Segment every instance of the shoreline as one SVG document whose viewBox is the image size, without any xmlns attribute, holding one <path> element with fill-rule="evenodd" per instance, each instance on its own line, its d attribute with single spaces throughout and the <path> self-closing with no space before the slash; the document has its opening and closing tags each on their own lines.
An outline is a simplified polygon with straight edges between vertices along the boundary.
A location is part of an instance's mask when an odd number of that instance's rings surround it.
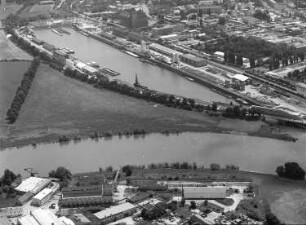
<svg viewBox="0 0 306 225">
<path fill-rule="evenodd" d="M 109 132 L 105 132 L 100 134 L 97 130 L 85 131 L 84 133 L 80 133 L 76 134 L 70 133 L 63 135 L 58 134 L 54 133 L 43 136 L 30 138 L 26 138 L 10 142 L 10 137 L 1 139 L 0 151 L 9 149 L 14 148 L 20 148 L 29 146 L 33 146 L 34 148 L 38 145 L 49 144 L 57 144 L 61 145 L 73 143 L 76 144 L 83 141 L 89 140 L 100 140 L 104 141 L 110 139 L 114 137 L 138 137 L 142 136 L 145 137 L 151 134 L 158 134 L 167 136 L 170 135 L 179 135 L 183 133 L 201 133 L 224 134 L 244 136 L 248 136 L 260 138 L 266 138 L 280 141 L 291 142 L 296 142 L 298 138 L 295 138 L 287 134 L 277 134 L 267 133 L 262 131 L 250 132 L 244 132 L 236 130 L 228 130 L 216 127 L 215 128 L 201 129 L 186 129 L 164 130 L 146 131 L 143 133 L 135 134 L 130 130 L 128 134 L 124 133 L 127 131 L 119 131 L 115 133 Z"/>
</svg>

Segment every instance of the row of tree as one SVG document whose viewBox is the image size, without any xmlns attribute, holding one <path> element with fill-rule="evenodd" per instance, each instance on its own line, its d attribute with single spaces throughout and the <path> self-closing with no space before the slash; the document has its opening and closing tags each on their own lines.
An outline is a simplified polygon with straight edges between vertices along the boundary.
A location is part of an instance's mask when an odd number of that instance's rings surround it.
<svg viewBox="0 0 306 225">
<path fill-rule="evenodd" d="M 21 107 L 25 100 L 29 92 L 32 83 L 36 73 L 36 71 L 40 62 L 39 58 L 35 58 L 28 69 L 24 74 L 23 78 L 20 85 L 16 91 L 14 98 L 7 112 L 7 116 L 6 120 L 10 123 L 14 123 L 17 120 Z"/>
<path fill-rule="evenodd" d="M 294 72 L 288 72 L 287 77 L 292 80 L 300 81 L 304 81 L 302 80 L 306 79 L 306 67 L 303 71 L 297 70 L 292 71 Z"/>
<path fill-rule="evenodd" d="M 0 179 L 0 194 L 4 193 L 3 194 L 8 197 L 15 197 L 16 193 L 15 188 L 14 190 L 13 183 L 17 180 L 19 179 L 21 182 L 21 178 L 20 174 L 17 175 L 13 172 L 7 169 L 4 172 L 3 176 Z"/>
</svg>

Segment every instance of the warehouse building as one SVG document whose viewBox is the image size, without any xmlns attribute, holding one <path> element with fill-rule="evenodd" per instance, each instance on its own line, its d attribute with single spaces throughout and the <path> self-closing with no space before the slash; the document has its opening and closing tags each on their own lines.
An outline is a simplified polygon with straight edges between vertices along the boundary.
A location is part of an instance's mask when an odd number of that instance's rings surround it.
<svg viewBox="0 0 306 225">
<path fill-rule="evenodd" d="M 204 58 L 193 56 L 195 55 L 189 54 L 183 54 L 185 55 L 181 55 L 180 58 L 181 62 L 182 62 L 195 67 L 201 67 L 207 65 L 206 60 Z"/>
<path fill-rule="evenodd" d="M 68 58 L 68 54 L 65 51 L 61 50 L 55 50 L 53 54 L 53 59 L 55 62 L 61 64 L 59 65 L 65 66 L 66 64 L 66 59 Z"/>
<path fill-rule="evenodd" d="M 297 82 L 296 87 L 297 93 L 305 97 L 306 97 L 306 84 L 304 83 L 300 83 L 302 82 L 298 83 Z"/>
<path fill-rule="evenodd" d="M 111 207 L 94 214 L 101 222 L 106 223 L 112 222 L 118 220 L 132 215 L 137 211 L 136 206 L 130 203 L 124 203 L 119 205 L 113 206 Z"/>
<path fill-rule="evenodd" d="M 102 173 L 98 172 L 89 172 L 87 173 L 83 173 L 73 174 L 73 179 L 76 180 L 76 186 L 86 186 L 97 185 L 101 185 L 105 183 L 105 177 Z"/>
<path fill-rule="evenodd" d="M 31 214 L 40 225 L 65 225 L 57 216 L 50 211 L 48 210 L 44 210 L 39 208 L 39 209 L 32 211 Z"/>
<path fill-rule="evenodd" d="M 108 204 L 112 203 L 112 189 L 111 185 L 105 184 L 103 185 L 81 186 L 69 187 L 63 188 L 62 191 L 62 197 L 60 203 L 61 206 L 67 208 L 83 206 L 94 206 Z"/>
<path fill-rule="evenodd" d="M 52 190 L 53 189 L 46 188 L 44 189 L 35 196 L 34 196 L 32 201 L 31 204 L 36 206 L 40 206 L 44 204 L 49 200 L 50 200 L 54 193 Z"/>
<path fill-rule="evenodd" d="M 185 199 L 190 200 L 213 199 L 222 199 L 227 197 L 227 188 L 223 187 L 183 187 L 183 194 Z"/>
<path fill-rule="evenodd" d="M 25 193 L 17 199 L 18 204 L 21 205 L 22 205 L 29 201 L 35 194 L 34 194 L 31 192 L 27 192 Z"/>
<path fill-rule="evenodd" d="M 52 180 L 43 178 L 35 177 L 30 177 L 22 181 L 22 182 L 19 186 L 15 188 L 16 191 L 26 193 L 26 192 L 30 192 L 34 194 L 36 194 L 46 187 L 52 182 L 50 181 Z"/>
<path fill-rule="evenodd" d="M 172 58 L 173 56 L 174 55 L 176 54 L 179 55 L 183 54 L 179 52 L 171 49 L 162 45 L 154 43 L 153 43 L 149 45 L 149 49 L 151 50 L 167 56 Z"/>
<path fill-rule="evenodd" d="M 40 225 L 33 216 L 29 215 L 25 215 L 27 216 L 24 216 L 20 218 L 18 218 L 17 223 L 19 225 Z"/>
</svg>

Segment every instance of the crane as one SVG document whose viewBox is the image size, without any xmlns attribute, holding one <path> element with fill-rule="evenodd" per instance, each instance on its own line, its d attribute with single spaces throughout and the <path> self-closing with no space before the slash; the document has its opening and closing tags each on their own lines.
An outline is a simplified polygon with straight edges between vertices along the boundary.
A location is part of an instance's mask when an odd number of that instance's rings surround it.
<svg viewBox="0 0 306 225">
<path fill-rule="evenodd" d="M 24 171 L 27 171 L 30 175 L 31 177 L 35 177 L 36 173 L 37 174 L 39 173 L 32 168 L 25 168 Z"/>
<path fill-rule="evenodd" d="M 112 184 L 112 189 L 114 192 L 118 192 L 117 191 L 118 178 L 120 173 L 120 169 L 117 170 L 119 171 L 117 171 L 113 181 Z"/>
</svg>

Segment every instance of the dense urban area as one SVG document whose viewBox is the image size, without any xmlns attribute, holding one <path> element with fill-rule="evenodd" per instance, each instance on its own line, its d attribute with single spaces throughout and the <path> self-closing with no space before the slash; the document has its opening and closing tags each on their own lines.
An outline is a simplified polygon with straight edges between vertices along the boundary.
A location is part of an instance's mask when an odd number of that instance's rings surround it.
<svg viewBox="0 0 306 225">
<path fill-rule="evenodd" d="M 170 224 L 206 225 L 213 224 L 253 224 L 270 225 L 306 223 L 306 183 L 305 178 L 306 158 L 306 60 L 306 1 L 299 0 L 54 0 L 0 0 L 0 221 L 0 225 L 35 225 Z M 93 143 L 126 141 L 131 138 L 136 142 L 142 142 L 158 133 L 167 138 L 174 136 L 178 146 L 186 131 L 195 136 L 199 133 L 217 133 L 226 140 L 226 135 L 239 136 L 247 148 L 229 141 L 228 148 L 239 149 L 234 161 L 228 158 L 227 163 L 209 162 L 186 157 L 180 162 L 175 156 L 167 158 L 168 148 L 161 145 L 158 160 L 145 161 L 145 153 L 131 153 L 132 162 L 126 154 L 134 145 L 121 148 L 123 161 L 116 162 L 116 157 L 101 152 L 97 157 L 91 152 Z M 65 152 L 65 146 L 76 145 L 82 142 L 88 143 L 88 149 L 73 153 L 52 153 L 54 146 L 59 146 Z M 281 142 L 288 153 L 281 156 L 278 148 L 260 145 L 265 139 Z M 196 137 L 186 140 L 188 148 L 183 151 L 195 151 L 194 142 L 201 143 Z M 273 157 L 268 170 L 262 161 L 271 149 Z M 210 159 L 217 144 L 209 143 L 205 150 Z M 39 158 L 41 148 L 49 145 L 47 157 Z M 251 162 L 257 164 L 256 171 L 244 166 L 243 161 Z M 256 137 L 259 145 L 249 146 L 248 138 Z M 68 163 L 59 165 L 65 154 L 69 157 Z M 91 154 L 93 166 L 86 165 Z M 102 162 L 95 163 L 98 158 L 107 158 Z M 74 154 L 79 157 L 76 162 L 72 158 Z M 146 144 L 139 147 L 145 152 Z M 263 155 L 255 150 L 264 150 Z M 11 156 L 6 156 L 7 152 L 13 152 Z"/>
</svg>

